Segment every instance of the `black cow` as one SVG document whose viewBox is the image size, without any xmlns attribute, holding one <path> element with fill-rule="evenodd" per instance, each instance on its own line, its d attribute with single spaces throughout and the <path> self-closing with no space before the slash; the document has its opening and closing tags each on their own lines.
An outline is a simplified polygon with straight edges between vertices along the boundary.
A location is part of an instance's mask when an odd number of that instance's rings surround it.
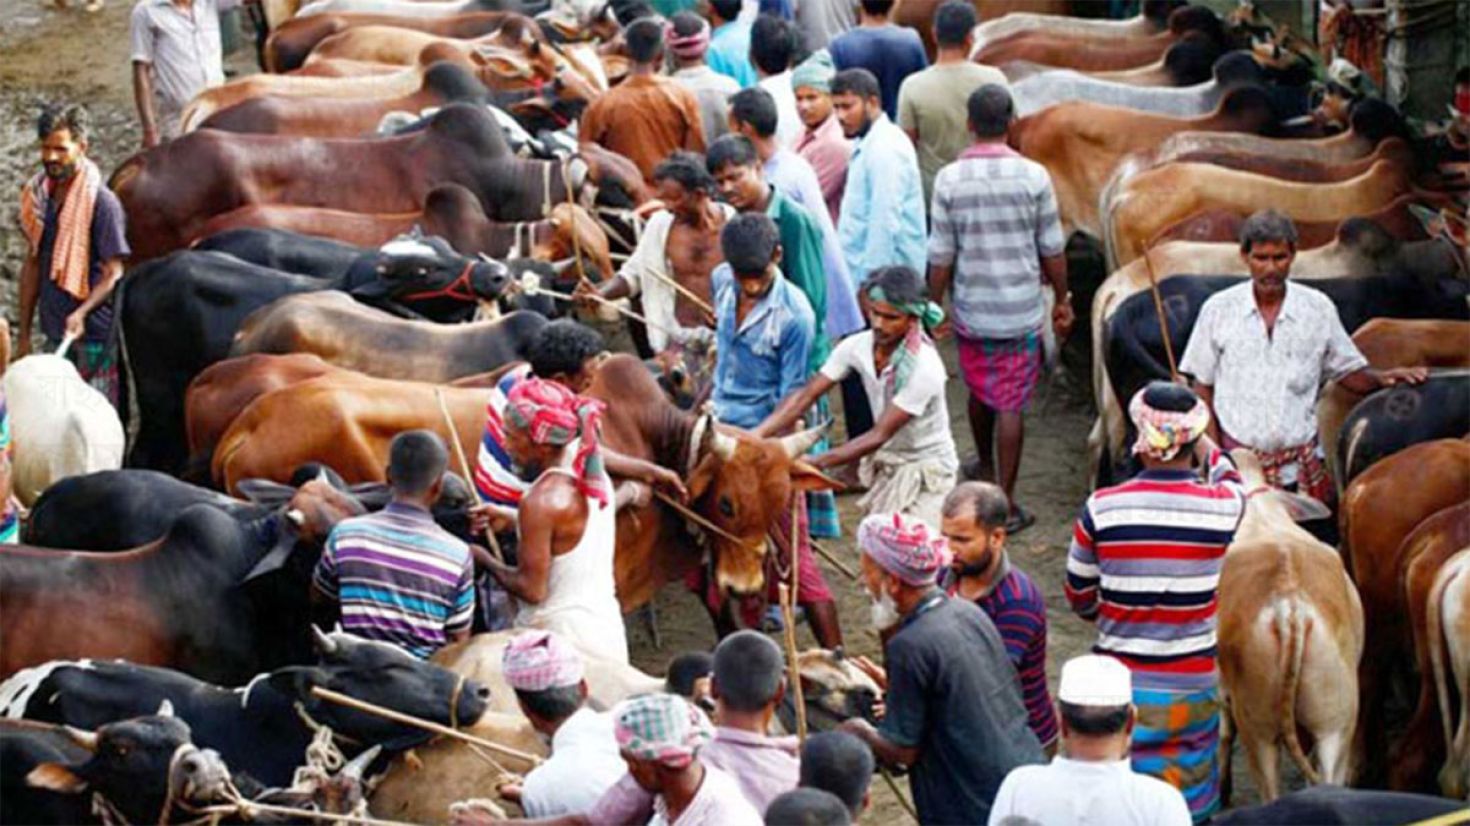
<svg viewBox="0 0 1470 826">
<path fill-rule="evenodd" d="M 1345 488 L 1350 481 L 1380 459 L 1417 443 L 1444 438 L 1459 438 L 1470 433 L 1470 370 L 1462 369 L 1433 370 L 1429 379 L 1422 386 L 1403 385 L 1382 389 L 1363 399 L 1347 416 L 1340 431 L 1336 457 L 1341 476 L 1339 483 Z"/>
<path fill-rule="evenodd" d="M 7 703 L 0 714 L 87 728 L 137 714 L 139 709 L 156 708 L 167 699 L 177 716 L 189 724 L 199 745 L 217 750 L 232 769 L 269 786 L 287 786 L 314 732 L 296 706 L 315 724 L 330 726 L 352 753 L 380 744 L 390 753 L 422 745 L 432 734 L 316 698 L 311 691 L 317 686 L 442 725 L 472 724 L 486 710 L 489 688 L 384 643 L 363 640 L 341 633 L 328 635 L 315 632 L 320 659 L 316 666 L 288 667 L 257 676 L 242 688 L 221 688 L 176 671 L 119 662 L 54 663 L 16 675 L 0 687 L 0 699 Z"/>
<path fill-rule="evenodd" d="M 1465 802 L 1428 795 L 1384 791 L 1353 789 L 1324 785 L 1311 787 L 1285 795 L 1270 803 L 1237 809 L 1217 816 L 1211 820 L 1211 824 L 1247 824 L 1251 826 L 1286 826 L 1293 824 L 1343 825 L 1374 824 L 1383 825 L 1440 822 L 1462 824 L 1470 817 Z M 1441 817 L 1457 812 L 1464 816 L 1442 821 Z"/>
<path fill-rule="evenodd" d="M 336 281 L 290 274 L 252 264 L 218 252 L 180 251 L 135 268 L 119 286 L 116 300 L 120 354 L 134 404 L 121 407 L 135 435 L 128 454 L 128 464 L 179 474 L 187 461 L 183 403 L 188 383 L 205 367 L 228 356 L 235 331 L 250 313 L 286 295 L 337 288 Z M 451 321 L 467 319 L 479 298 L 494 299 L 509 283 L 508 270 L 500 263 L 432 253 L 424 243 L 414 242 L 408 250 L 381 252 L 375 264 L 376 281 L 358 286 L 355 295 L 369 303 L 381 304 L 382 292 L 388 293 L 388 300 L 419 314 L 432 312 L 434 320 Z M 348 277 L 362 277 L 360 270 L 353 270 Z"/>
<path fill-rule="evenodd" d="M 93 795 L 100 795 L 126 823 L 162 823 L 190 818 L 177 804 L 206 805 L 217 801 L 230 775 L 216 753 L 192 748 L 190 726 L 176 717 L 152 715 L 87 727 L 87 731 L 16 720 L 0 720 L 0 824 L 69 824 L 103 822 L 93 810 Z M 162 811 L 166 801 L 171 801 L 170 811 Z"/>
</svg>

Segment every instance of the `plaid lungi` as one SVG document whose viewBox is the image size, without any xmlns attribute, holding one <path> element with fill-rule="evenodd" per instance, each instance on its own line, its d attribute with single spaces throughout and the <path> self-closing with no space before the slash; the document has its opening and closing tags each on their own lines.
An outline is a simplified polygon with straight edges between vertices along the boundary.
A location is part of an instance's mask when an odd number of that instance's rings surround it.
<svg viewBox="0 0 1470 826">
<path fill-rule="evenodd" d="M 1038 330 L 1012 339 L 972 339 L 957 335 L 959 366 L 966 384 L 974 397 L 987 407 L 998 412 L 1020 412 L 1026 409 L 1040 377 L 1042 362 L 1041 336 Z"/>
<path fill-rule="evenodd" d="M 1194 822 L 1198 824 L 1213 815 L 1219 807 L 1219 764 L 1220 702 L 1218 686 L 1194 691 L 1171 691 L 1134 687 L 1133 697 L 1137 710 L 1137 721 L 1132 740 L 1131 763 L 1135 771 L 1159 778 L 1179 789 L 1184 796 Z"/>
<path fill-rule="evenodd" d="M 815 538 L 839 538 L 841 534 L 841 527 L 834 493 L 830 491 L 814 491 L 806 493 L 809 535 Z M 813 417 L 816 422 L 824 422 L 831 418 L 830 404 L 827 395 L 822 395 L 813 408 Z M 829 438 L 823 437 L 808 454 L 813 456 L 826 452 L 831 446 Z"/>
<path fill-rule="evenodd" d="M 110 349 L 107 342 L 98 342 L 76 341 L 68 350 L 66 358 L 75 365 L 82 379 L 89 385 L 103 394 L 116 409 L 119 403 L 119 377 L 114 350 Z M 48 340 L 48 349 L 53 351 L 60 346 L 60 341 Z"/>
</svg>

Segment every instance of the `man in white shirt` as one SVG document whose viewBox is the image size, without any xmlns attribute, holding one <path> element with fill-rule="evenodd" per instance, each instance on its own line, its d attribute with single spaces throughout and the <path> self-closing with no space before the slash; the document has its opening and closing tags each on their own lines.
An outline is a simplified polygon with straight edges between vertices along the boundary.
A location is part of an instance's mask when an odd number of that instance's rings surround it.
<svg viewBox="0 0 1470 826">
<path fill-rule="evenodd" d="M 927 298 L 922 277 L 907 267 L 893 266 L 876 269 L 863 286 L 870 329 L 846 338 L 837 345 L 821 369 L 802 389 L 786 397 L 754 432 L 767 437 L 785 432 L 823 395 L 849 375 L 859 375 L 873 410 L 880 412 L 873 428 L 824 454 L 810 458 L 811 463 L 823 469 L 862 460 L 858 476 L 869 489 L 859 503 L 866 513 L 901 512 L 938 526 L 944 498 L 956 483 L 958 464 L 945 397 L 946 371 L 937 350 L 924 330 L 942 321 L 942 311 Z"/>
<path fill-rule="evenodd" d="M 224 83 L 219 13 L 241 4 L 241 0 L 138 0 L 131 15 L 130 29 L 134 95 L 143 133 L 143 147 L 148 148 L 179 135 L 179 118 L 186 105 L 202 90 Z"/>
<path fill-rule="evenodd" d="M 797 108 L 792 80 L 791 63 L 797 48 L 797 33 L 791 23 L 773 15 L 760 15 L 752 28 L 750 56 L 758 77 L 758 87 L 768 92 L 775 101 L 778 114 L 776 137 L 783 148 L 792 149 L 805 131 Z"/>
<path fill-rule="evenodd" d="M 1130 671 L 1115 658 L 1098 655 L 1086 655 L 1069 660 L 1063 667 L 1058 692 L 1063 752 L 1046 765 L 1028 765 L 1014 769 L 1001 784 L 990 813 L 989 826 L 1021 822 L 1063 826 L 1095 823 L 1113 826 L 1191 826 L 1191 816 L 1181 793 L 1167 782 L 1132 771 L 1128 755 L 1136 711 L 1133 706 Z"/>
</svg>

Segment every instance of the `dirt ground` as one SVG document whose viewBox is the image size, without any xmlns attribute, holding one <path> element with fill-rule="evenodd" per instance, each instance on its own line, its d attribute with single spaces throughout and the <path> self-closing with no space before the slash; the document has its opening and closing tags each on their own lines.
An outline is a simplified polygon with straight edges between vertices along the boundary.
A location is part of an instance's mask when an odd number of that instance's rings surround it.
<svg viewBox="0 0 1470 826">
<path fill-rule="evenodd" d="M 38 168 L 33 123 L 41 102 L 69 101 L 88 104 L 95 124 L 91 155 L 107 174 L 136 150 L 139 135 L 132 106 L 128 59 L 127 20 L 131 3 L 113 0 L 95 15 L 76 9 L 60 11 L 37 0 L 0 0 L 0 193 L 13 193 Z M 1060 663 L 1085 651 L 1094 639 L 1093 629 L 1070 614 L 1063 593 L 1064 565 L 1072 520 L 1088 492 L 1086 438 L 1091 422 L 1085 330 L 1079 330 L 1063 356 L 1063 370 L 1043 385 L 1029 415 L 1018 497 L 1037 517 L 1036 525 L 1008 543 L 1012 561 L 1033 576 L 1046 595 L 1050 628 L 1048 673 L 1054 687 Z M 662 673 L 667 661 L 684 650 L 710 648 L 716 640 L 707 616 L 692 595 L 671 585 L 656 602 L 662 646 L 656 650 L 640 621 L 629 618 L 635 664 L 653 673 Z M 868 631 L 868 602 L 861 587 L 824 562 L 827 578 L 837 595 L 849 653 L 880 657 L 876 638 Z M 7 195 L 0 203 L 0 310 L 15 320 L 15 283 L 24 250 L 16 219 L 18 200 Z M 961 456 L 974 455 L 965 415 L 965 389 L 957 378 L 949 384 L 949 408 Z M 845 538 L 827 543 L 856 567 L 852 536 L 859 518 L 855 496 L 839 497 Z M 900 823 L 904 817 L 888 787 L 875 780 L 872 811 L 863 819 L 869 823 Z M 1073 258 L 1075 288 L 1084 301 L 1101 276 L 1096 259 Z M 1237 804 L 1254 802 L 1255 795 L 1238 760 Z M 249 72 L 251 59 L 243 50 L 228 63 L 234 69 Z M 799 638 L 803 646 L 814 643 L 803 624 Z M 944 353 L 953 373 L 954 347 L 946 345 Z M 1079 301 L 1078 318 L 1086 319 L 1085 305 Z"/>
</svg>

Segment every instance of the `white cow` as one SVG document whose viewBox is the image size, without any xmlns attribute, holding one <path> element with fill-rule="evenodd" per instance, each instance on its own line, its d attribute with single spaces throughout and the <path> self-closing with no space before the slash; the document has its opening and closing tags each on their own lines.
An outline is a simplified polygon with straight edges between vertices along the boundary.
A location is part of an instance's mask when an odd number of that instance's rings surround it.
<svg viewBox="0 0 1470 826">
<path fill-rule="evenodd" d="M 1446 796 L 1460 798 L 1470 795 L 1470 548 L 1465 548 L 1448 559 L 1436 575 L 1427 603 L 1427 624 L 1430 658 L 1447 749 L 1446 761 L 1439 775 L 1440 786 Z M 1458 695 L 1458 708 L 1451 700 Z"/>
<path fill-rule="evenodd" d="M 29 508 L 45 488 L 65 477 L 121 467 L 126 440 L 118 414 L 103 394 L 85 383 L 72 363 L 60 356 L 39 354 L 25 357 L 11 365 L 4 377 L 4 388 L 11 419 L 14 493 L 21 503 Z"/>
<path fill-rule="evenodd" d="M 423 0 L 419 2 L 412 0 L 315 0 L 302 6 L 296 13 L 296 18 L 333 13 L 350 13 L 375 14 L 419 18 L 438 18 L 488 10 L 487 5 L 479 0 Z"/>
</svg>

